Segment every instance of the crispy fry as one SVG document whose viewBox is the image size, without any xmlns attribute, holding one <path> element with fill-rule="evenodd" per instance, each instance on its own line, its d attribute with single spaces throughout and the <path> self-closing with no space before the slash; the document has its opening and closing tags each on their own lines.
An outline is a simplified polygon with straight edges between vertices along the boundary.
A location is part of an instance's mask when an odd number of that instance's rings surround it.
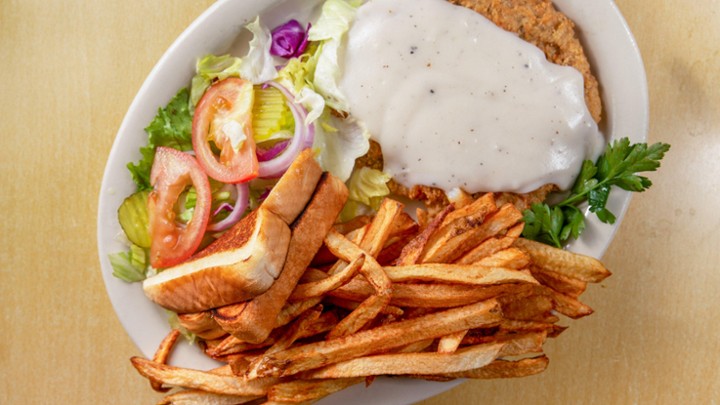
<svg viewBox="0 0 720 405">
<path fill-rule="evenodd" d="M 248 351 L 268 347 L 276 343 L 285 331 L 281 329 L 275 329 L 266 340 L 258 344 L 244 342 L 231 335 L 226 338 L 212 349 L 208 354 L 214 357 L 224 356 Z M 338 316 L 333 312 L 325 312 L 316 319 L 303 327 L 296 338 L 299 339 L 317 335 L 331 330 L 338 323 Z"/>
<path fill-rule="evenodd" d="M 601 262 L 594 258 L 556 248 L 523 238 L 519 238 L 515 243 L 515 245 L 526 251 L 530 256 L 535 266 L 544 269 L 560 273 L 579 280 L 587 282 L 600 282 L 611 275 Z"/>
<path fill-rule="evenodd" d="M 375 217 L 361 217 L 348 223 L 331 225 L 319 201 L 295 225 L 292 237 L 298 236 L 313 243 L 312 250 L 298 244 L 289 251 L 287 261 L 293 262 L 292 277 L 282 274 L 271 290 L 251 301 L 200 313 L 180 315 L 181 323 L 206 339 L 201 341 L 206 354 L 229 365 L 207 372 L 163 365 L 178 333 L 163 340 L 153 361 L 132 357 L 133 366 L 157 389 L 176 386 L 186 389 L 163 399 L 161 404 L 265 402 L 269 404 L 308 404 L 363 380 L 368 385 L 379 375 L 399 375 L 441 381 L 457 378 L 508 378 L 538 374 L 549 365 L 546 356 L 509 361 L 503 359 L 542 352 L 546 338 L 557 337 L 567 327 L 557 325 L 559 313 L 575 319 L 592 313 L 592 309 L 578 300 L 589 282 L 599 282 L 610 274 L 597 260 L 519 238 L 524 225 L 517 207 L 507 202 L 498 208 L 494 194 L 488 193 L 473 201 L 468 194 L 458 196 L 454 205 L 418 211 L 419 225 L 406 214 L 401 203 L 386 198 Z M 229 324 L 231 332 L 239 320 L 250 339 L 225 334 L 218 326 Z M 315 232 L 313 218 L 321 218 L 327 231 Z M 314 262 L 322 263 L 316 268 L 308 267 L 312 252 Z M 246 323 L 252 319 L 264 324 L 257 328 Z M 251 316 L 244 312 L 254 304 L 256 308 Z M 328 187 L 341 189 L 340 184 L 324 184 Z M 336 200 L 332 209 L 340 209 Z"/>
<path fill-rule="evenodd" d="M 422 264 L 418 265 L 385 267 L 385 271 L 392 282 L 425 281 L 444 283 L 481 285 L 490 285 L 506 283 L 525 282 L 537 284 L 537 281 L 533 277 L 526 273 L 509 268 L 495 267 L 488 267 L 481 265 L 459 265 L 437 264 Z"/>
<path fill-rule="evenodd" d="M 402 321 L 353 334 L 340 339 L 309 344 L 266 356 L 252 366 L 248 374 L 249 378 L 272 376 L 285 376 L 349 359 L 399 347 L 421 340 L 442 336 L 462 330 L 486 325 L 495 325 L 499 323 L 502 316 L 497 301 L 489 300 L 457 308 L 450 309 L 410 320 Z"/>
<path fill-rule="evenodd" d="M 374 258 L 381 252 L 393 229 L 396 218 L 402 214 L 403 204 L 389 198 L 385 198 L 382 202 L 380 207 L 376 215 L 372 221 L 367 231 L 363 236 L 362 240 L 359 245 L 361 249 L 365 251 Z"/>
<path fill-rule="evenodd" d="M 457 209 L 447 215 L 442 221 L 441 226 L 444 227 L 454 223 L 453 227 L 456 235 L 476 226 L 480 223 L 490 214 L 497 210 L 493 193 L 487 193 L 482 196 L 471 203 L 460 207 L 455 206 Z"/>
<path fill-rule="evenodd" d="M 157 404 L 160 405 L 235 405 L 242 404 L 261 398 L 261 396 L 247 396 L 227 395 L 212 393 L 200 390 L 184 390 L 165 397 Z"/>
<path fill-rule="evenodd" d="M 276 322 L 276 327 L 283 326 L 289 323 L 298 316 L 304 312 L 308 309 L 317 305 L 322 301 L 322 297 L 315 297 L 305 300 L 291 303 L 287 303 L 281 310 L 277 317 Z"/>
<path fill-rule="evenodd" d="M 161 342 L 153 357 L 154 362 L 162 364 L 166 364 L 173 347 L 180 335 L 180 331 L 176 329 L 172 329 Z M 158 392 L 168 392 L 170 388 L 163 387 L 161 381 L 149 377 L 150 384 L 152 389 Z"/>
<path fill-rule="evenodd" d="M 523 285 L 518 283 L 483 286 L 438 284 L 410 284 L 398 283 L 393 286 L 393 292 L 390 305 L 402 307 L 444 308 L 455 307 L 469 304 L 514 292 Z M 374 292 L 368 283 L 356 279 L 329 294 L 333 296 L 358 301 L 362 301 Z"/>
<path fill-rule="evenodd" d="M 444 374 L 445 377 L 452 378 L 494 379 L 501 378 L 512 378 L 523 377 L 537 374 L 545 370 L 550 360 L 544 355 L 533 358 L 528 358 L 516 361 L 496 360 L 489 364 L 481 368 L 473 370 L 469 370 L 461 372 Z"/>
<path fill-rule="evenodd" d="M 470 229 L 465 232 L 455 235 L 450 233 L 447 235 L 454 235 L 447 239 L 443 239 L 433 244 L 428 244 L 421 259 L 421 263 L 436 263 L 451 262 L 457 259 L 486 239 L 500 234 L 516 224 L 522 219 L 522 213 L 510 204 L 506 204 L 493 214 L 479 226 Z"/>
<path fill-rule="evenodd" d="M 388 304 L 390 300 L 390 292 L 371 296 L 364 301 L 346 317 L 339 322 L 327 335 L 328 340 L 347 336 L 361 329 L 372 321 Z"/>
<path fill-rule="evenodd" d="M 541 283 L 558 292 L 574 298 L 578 298 L 583 293 L 587 287 L 587 282 L 553 271 L 539 268 L 535 266 L 531 266 L 530 269 L 532 276 Z"/>
<path fill-rule="evenodd" d="M 520 249 L 511 246 L 510 248 L 503 250 L 497 252 L 476 262 L 476 264 L 493 267 L 505 267 L 515 269 L 523 269 L 528 267 L 531 263 L 530 257 Z"/>
<path fill-rule="evenodd" d="M 158 363 L 138 357 L 132 357 L 131 362 L 142 376 L 155 379 L 167 385 L 193 389 L 200 389 L 209 392 L 228 395 L 251 396 L 264 396 L 270 386 L 278 382 L 277 378 L 267 378 L 247 380 L 237 377 L 170 366 Z"/>
<path fill-rule="evenodd" d="M 453 210 L 453 206 L 448 206 L 442 211 L 425 226 L 422 231 L 403 248 L 396 262 L 397 265 L 404 265 L 417 264 L 430 238 L 441 225 L 445 217 Z M 418 217 L 420 217 L 420 212 L 425 212 L 420 210 L 418 212 Z"/>
<path fill-rule="evenodd" d="M 306 336 L 311 329 L 311 325 L 319 320 L 323 308 L 321 304 L 308 310 L 299 317 L 282 336 L 265 351 L 265 355 L 284 350 L 290 347 L 296 340 Z"/>
<path fill-rule="evenodd" d="M 376 293 L 364 301 L 349 315 L 345 318 L 328 334 L 328 338 L 331 339 L 349 335 L 361 329 L 375 318 L 389 304 L 392 292 L 391 289 L 392 283 L 380 265 L 371 257 L 366 257 L 366 262 L 360 267 L 360 272 L 373 287 Z"/>
<path fill-rule="evenodd" d="M 464 348 L 452 353 L 407 353 L 387 354 L 356 358 L 328 366 L 305 374 L 305 378 L 344 378 L 381 375 L 426 374 L 459 372 L 483 367 L 496 359 L 501 352 L 504 344 L 486 344 Z"/>
<path fill-rule="evenodd" d="M 554 303 L 554 309 L 563 314 L 573 319 L 577 319 L 586 316 L 591 315 L 594 311 L 589 307 L 576 299 L 560 293 L 548 288 L 544 289 Z"/>
<path fill-rule="evenodd" d="M 470 264 L 475 263 L 511 246 L 517 238 L 508 235 L 494 238 L 490 238 L 481 243 L 476 247 L 468 252 L 454 263 L 460 264 Z"/>
<path fill-rule="evenodd" d="M 537 332 L 521 335 L 506 335 L 502 336 L 496 341 L 504 343 L 504 345 L 499 354 L 500 357 L 513 356 L 517 356 L 529 353 L 538 353 L 542 352 L 542 347 L 547 337 L 546 332 Z"/>
<path fill-rule="evenodd" d="M 438 345 L 438 353 L 452 353 L 456 351 L 460 345 L 465 335 L 467 334 L 468 330 L 463 330 L 461 331 L 444 336 L 439 340 Z"/>
<path fill-rule="evenodd" d="M 323 301 L 324 302 L 352 311 L 354 310 L 361 304 L 362 300 L 355 301 L 347 299 L 336 297 L 331 295 L 324 298 Z M 402 308 L 395 306 L 390 305 L 386 305 L 380 312 L 382 314 L 391 315 L 397 317 L 402 316 L 405 312 Z"/>
<path fill-rule="evenodd" d="M 345 378 L 343 379 L 315 380 L 298 380 L 276 384 L 269 389 L 268 394 L 268 400 L 281 403 L 301 403 L 309 401 L 314 401 L 363 381 L 363 378 Z"/>
<path fill-rule="evenodd" d="M 342 270 L 324 279 L 307 283 L 299 284 L 288 299 L 293 301 L 304 300 L 310 298 L 322 296 L 328 293 L 329 291 L 334 290 L 348 282 L 357 272 L 364 263 L 365 259 L 365 255 L 361 255 L 353 260 Z"/>
</svg>

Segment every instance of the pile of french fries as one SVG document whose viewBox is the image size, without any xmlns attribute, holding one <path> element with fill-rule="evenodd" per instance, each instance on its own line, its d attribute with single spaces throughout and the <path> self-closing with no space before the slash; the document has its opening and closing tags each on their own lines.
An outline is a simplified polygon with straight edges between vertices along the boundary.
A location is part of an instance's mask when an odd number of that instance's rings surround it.
<svg viewBox="0 0 720 405">
<path fill-rule="evenodd" d="M 162 342 L 153 360 L 132 357 L 133 366 L 159 391 L 166 392 L 171 386 L 182 389 L 163 398 L 159 404 L 309 403 L 362 381 L 369 385 L 376 376 L 398 376 L 443 381 L 458 378 L 490 379 L 528 376 L 542 372 L 549 364 L 542 347 L 547 338 L 557 337 L 566 327 L 558 325 L 561 314 L 574 319 L 592 314 L 592 309 L 578 300 L 589 282 L 599 282 L 611 274 L 598 260 L 521 238 L 522 214 L 511 202 L 499 205 L 491 192 L 475 200 L 458 201 L 432 216 L 419 208 L 416 222 L 405 211 L 403 204 L 386 198 L 374 217 L 359 217 L 347 223 L 338 224 L 326 235 L 323 245 L 277 317 L 272 334 L 262 343 L 249 343 L 225 332 L 213 319 L 213 311 L 181 315 L 182 324 L 201 338 L 201 346 L 207 355 L 227 364 L 211 371 L 199 371 L 166 365 L 168 356 L 180 333 L 174 331 Z"/>
</svg>

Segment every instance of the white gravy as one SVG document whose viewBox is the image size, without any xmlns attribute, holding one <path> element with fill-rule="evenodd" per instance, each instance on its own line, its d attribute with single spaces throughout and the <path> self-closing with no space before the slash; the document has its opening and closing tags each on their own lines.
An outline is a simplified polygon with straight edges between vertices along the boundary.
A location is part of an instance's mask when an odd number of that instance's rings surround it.
<svg viewBox="0 0 720 405">
<path fill-rule="evenodd" d="M 469 192 L 486 191 L 528 192 L 550 182 L 565 190 L 571 187 L 584 159 L 596 159 L 602 149 L 604 141 L 584 102 L 583 77 L 576 69 L 550 63 L 538 48 L 499 28 L 480 14 L 466 8 L 452 5 L 443 0 L 370 0 L 360 8 L 348 35 L 344 53 L 340 59 L 344 70 L 339 85 L 347 100 L 351 114 L 365 123 L 372 136 L 382 147 L 386 172 L 404 186 L 423 185 L 438 187 L 446 192 L 459 187 Z"/>
</svg>

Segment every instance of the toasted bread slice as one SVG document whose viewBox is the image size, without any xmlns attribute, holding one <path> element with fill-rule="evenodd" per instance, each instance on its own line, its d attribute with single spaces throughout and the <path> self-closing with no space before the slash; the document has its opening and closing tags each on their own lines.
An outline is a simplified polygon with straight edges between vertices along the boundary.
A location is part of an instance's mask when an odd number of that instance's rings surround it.
<svg viewBox="0 0 720 405">
<path fill-rule="evenodd" d="M 291 234 L 288 225 L 282 218 L 270 211 L 261 207 L 244 218 L 209 246 L 184 263 L 164 270 L 158 274 L 145 280 L 142 287 L 149 298 L 163 307 L 179 313 L 195 312 L 248 300 L 266 291 L 279 275 L 284 264 Z"/>
<path fill-rule="evenodd" d="M 215 310 L 214 318 L 224 330 L 241 340 L 252 343 L 259 343 L 265 340 L 276 325 L 277 316 L 304 272 L 323 243 L 325 237 L 333 225 L 347 199 L 348 191 L 344 183 L 330 174 L 324 174 L 320 181 L 310 202 L 297 220 L 292 224 L 292 233 L 286 261 L 281 274 L 272 286 L 264 293 L 246 302 L 222 307 Z"/>
<path fill-rule="evenodd" d="M 323 171 L 315 160 L 312 150 L 308 148 L 299 154 L 285 173 L 276 184 L 262 204 L 263 207 L 271 211 L 282 218 L 288 224 L 292 224 L 306 206 L 312 196 Z"/>
</svg>

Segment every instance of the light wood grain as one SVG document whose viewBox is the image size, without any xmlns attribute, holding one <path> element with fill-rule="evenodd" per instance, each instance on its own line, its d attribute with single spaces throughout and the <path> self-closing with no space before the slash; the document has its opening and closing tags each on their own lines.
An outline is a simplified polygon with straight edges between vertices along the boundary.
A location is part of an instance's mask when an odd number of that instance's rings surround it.
<svg viewBox="0 0 720 405">
<path fill-rule="evenodd" d="M 1 404 L 93 403 L 152 404 L 160 398 L 131 367 L 128 358 L 139 353 L 122 328 L 108 300 L 100 274 L 95 241 L 96 204 L 104 164 L 119 124 L 146 75 L 175 37 L 213 1 L 208 0 L 182 1 L 72 1 L 4 0 L 0 2 L 0 138 L 2 142 L 0 208 L 4 216 L 0 225 L 0 395 Z M 485 403 L 561 404 L 718 403 L 720 399 L 720 301 L 717 293 L 720 282 L 720 158 L 720 0 L 681 1 L 617 0 L 636 38 L 647 68 L 651 102 L 650 141 L 666 141 L 674 145 L 660 172 L 650 176 L 656 185 L 648 192 L 635 197 L 615 241 L 603 259 L 615 275 L 585 296 L 596 314 L 577 322 L 559 338 L 549 344 L 550 368 L 540 376 L 508 381 L 471 381 L 422 404 Z"/>
</svg>

